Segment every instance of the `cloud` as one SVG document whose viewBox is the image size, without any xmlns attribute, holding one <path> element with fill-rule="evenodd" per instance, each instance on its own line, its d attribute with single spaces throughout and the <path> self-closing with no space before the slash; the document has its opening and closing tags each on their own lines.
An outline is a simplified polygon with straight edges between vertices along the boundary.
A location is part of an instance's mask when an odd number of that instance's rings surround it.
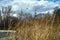
<svg viewBox="0 0 60 40">
<path fill-rule="evenodd" d="M 0 7 L 2 7 L 10 5 L 10 3 L 14 0 L 0 0 Z"/>
<path fill-rule="evenodd" d="M 52 9 L 53 11 L 56 6 L 60 7 L 60 4 L 58 2 L 48 1 L 39 1 L 37 5 L 32 8 L 36 7 L 35 8 L 37 9 L 37 13 L 38 12 L 50 11 L 51 13 Z"/>
<path fill-rule="evenodd" d="M 59 0 L 55 2 L 56 1 L 48 0 L 0 0 L 0 6 L 5 6 L 12 5 L 12 10 L 16 11 L 20 11 L 21 9 L 25 12 L 34 12 L 34 11 L 36 7 L 37 12 L 45 12 L 50 11 L 51 13 L 52 9 L 53 11 L 55 7 L 58 6 L 60 7 L 60 1 Z"/>
</svg>

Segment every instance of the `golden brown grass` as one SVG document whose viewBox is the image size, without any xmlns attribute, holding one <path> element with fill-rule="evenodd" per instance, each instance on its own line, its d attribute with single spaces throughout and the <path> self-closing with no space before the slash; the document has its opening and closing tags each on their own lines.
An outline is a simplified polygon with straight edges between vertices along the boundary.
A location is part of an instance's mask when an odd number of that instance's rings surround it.
<svg viewBox="0 0 60 40">
<path fill-rule="evenodd" d="M 53 18 L 51 17 L 44 17 L 46 18 L 33 19 L 26 20 L 22 21 L 18 21 L 20 22 L 16 23 L 15 28 L 12 29 L 16 30 L 16 39 L 19 40 L 60 40 L 60 23 L 55 23 L 54 20 L 54 16 Z M 15 39 L 14 38 L 14 40 L 15 40 Z"/>
</svg>

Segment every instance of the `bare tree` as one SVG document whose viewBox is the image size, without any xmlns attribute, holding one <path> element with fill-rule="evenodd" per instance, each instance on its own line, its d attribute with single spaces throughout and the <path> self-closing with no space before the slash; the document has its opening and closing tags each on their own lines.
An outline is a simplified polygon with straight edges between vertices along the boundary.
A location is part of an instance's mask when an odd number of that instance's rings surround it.
<svg viewBox="0 0 60 40">
<path fill-rule="evenodd" d="M 7 7 L 2 7 L 3 19 L 3 24 L 4 22 L 3 27 L 3 29 L 7 29 L 10 21 L 9 16 L 10 16 L 11 8 L 13 7 L 9 6 Z"/>
<path fill-rule="evenodd" d="M 54 21 L 59 23 L 60 21 L 60 8 L 59 7 L 55 7 L 54 11 L 54 15 L 53 13 L 55 20 Z"/>
<path fill-rule="evenodd" d="M 37 11 L 35 7 L 35 12 L 34 17 L 38 16 L 35 14 L 37 14 L 36 10 Z"/>
<path fill-rule="evenodd" d="M 1 9 L 0 11 L 0 24 L 2 19 L 1 13 Z"/>
</svg>

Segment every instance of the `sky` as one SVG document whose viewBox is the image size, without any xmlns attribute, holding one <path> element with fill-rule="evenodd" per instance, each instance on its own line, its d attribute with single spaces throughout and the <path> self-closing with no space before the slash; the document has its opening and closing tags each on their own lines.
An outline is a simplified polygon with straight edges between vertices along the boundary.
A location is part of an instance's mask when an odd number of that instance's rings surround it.
<svg viewBox="0 0 60 40">
<path fill-rule="evenodd" d="M 0 0 L 0 8 L 3 7 L 11 5 L 12 6 L 12 10 L 15 11 L 19 11 L 17 12 L 21 11 L 22 8 L 23 12 L 26 12 L 31 13 L 35 12 L 35 8 L 36 10 L 36 12 L 39 13 L 44 13 L 48 12 L 48 11 L 52 13 L 54 9 L 56 6 L 60 7 L 60 0 Z"/>
</svg>

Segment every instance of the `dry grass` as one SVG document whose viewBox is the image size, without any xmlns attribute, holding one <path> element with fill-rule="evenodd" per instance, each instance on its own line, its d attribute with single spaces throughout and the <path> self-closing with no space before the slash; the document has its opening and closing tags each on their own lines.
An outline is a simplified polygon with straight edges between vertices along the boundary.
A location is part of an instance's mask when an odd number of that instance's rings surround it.
<svg viewBox="0 0 60 40">
<path fill-rule="evenodd" d="M 55 23 L 54 24 L 54 19 L 52 18 L 43 18 L 41 19 L 32 19 L 21 21 L 17 23 L 15 28 L 14 29 L 16 30 L 17 34 L 17 39 L 20 40 L 60 40 L 60 22 L 59 24 Z"/>
<path fill-rule="evenodd" d="M 16 30 L 16 37 L 13 39 L 11 40 L 17 40 L 15 39 L 20 40 L 60 40 L 60 23 L 55 23 L 54 18 L 55 17 L 51 18 L 53 17 L 44 17 L 46 18 L 33 19 L 26 20 L 20 21 L 17 23 L 16 24 L 14 28 L 12 29 Z"/>
</svg>

